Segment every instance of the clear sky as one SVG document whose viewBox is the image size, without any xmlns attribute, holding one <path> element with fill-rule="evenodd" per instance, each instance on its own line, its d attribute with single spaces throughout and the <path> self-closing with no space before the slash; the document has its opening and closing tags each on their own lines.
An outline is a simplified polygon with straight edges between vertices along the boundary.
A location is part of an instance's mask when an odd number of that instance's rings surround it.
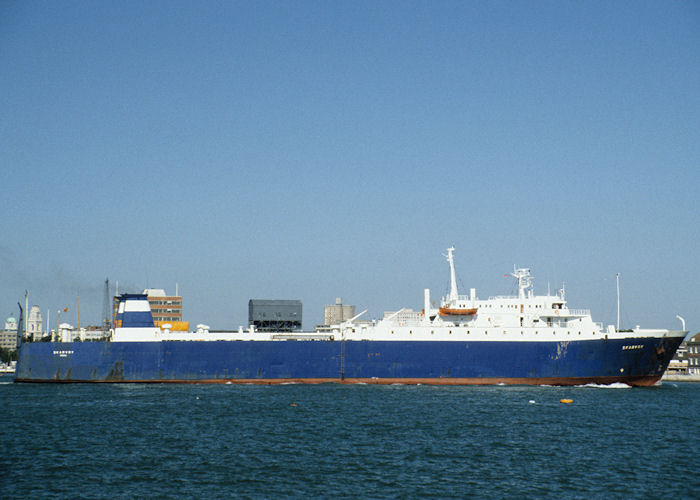
<svg viewBox="0 0 700 500">
<path fill-rule="evenodd" d="M 57 308 L 70 307 L 64 318 L 75 325 L 76 295 L 81 294 L 81 324 L 101 322 L 104 278 L 128 292 L 150 287 L 183 294 L 185 320 L 227 329 L 246 324 L 248 299 L 302 299 L 305 328 L 321 322 L 323 307 L 339 297 L 375 318 L 404 306 L 421 309 L 425 287 L 438 299 L 450 282 L 444 249 L 454 244 L 459 284 L 483 297 L 514 293 L 513 279 L 504 277 L 515 265 L 531 267 L 538 294 L 565 283 L 570 307 L 591 309 L 595 320 L 615 323 L 615 273 L 621 273 L 624 326 L 680 328 L 676 313 L 685 317 L 690 330 L 700 331 L 700 3 L 693 1 L 493 1 L 264 1 L 182 2 L 168 1 L 0 2 L 0 166 L 2 173 L 0 264 L 0 313 L 10 316 L 28 288 L 30 297 L 55 324 Z"/>
</svg>

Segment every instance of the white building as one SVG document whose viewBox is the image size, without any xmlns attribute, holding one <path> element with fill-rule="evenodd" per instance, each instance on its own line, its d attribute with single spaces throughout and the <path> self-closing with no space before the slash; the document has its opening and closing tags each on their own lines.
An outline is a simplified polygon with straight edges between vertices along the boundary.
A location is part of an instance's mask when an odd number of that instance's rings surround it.
<svg viewBox="0 0 700 500">
<path fill-rule="evenodd" d="M 39 341 L 43 336 L 43 321 L 40 308 L 36 305 L 32 305 L 28 317 L 27 324 L 26 328 L 27 336 L 34 341 Z"/>
<path fill-rule="evenodd" d="M 17 346 L 17 330 L 18 326 L 17 321 L 14 317 L 10 317 L 6 320 L 4 328 L 2 332 L 0 332 L 0 348 L 12 351 L 16 350 Z"/>
</svg>

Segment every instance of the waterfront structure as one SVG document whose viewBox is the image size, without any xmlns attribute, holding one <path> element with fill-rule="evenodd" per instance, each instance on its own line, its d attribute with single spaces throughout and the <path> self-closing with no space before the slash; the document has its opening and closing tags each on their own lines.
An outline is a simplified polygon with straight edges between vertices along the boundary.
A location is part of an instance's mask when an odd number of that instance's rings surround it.
<svg viewBox="0 0 700 500">
<path fill-rule="evenodd" d="M 287 332 L 301 329 L 302 323 L 302 302 L 299 300 L 279 300 L 257 299 L 249 299 L 249 315 L 248 324 L 253 326 L 256 330 L 267 332 L 274 331 Z"/>
<path fill-rule="evenodd" d="M 342 303 L 342 298 L 336 298 L 334 305 L 324 305 L 324 326 L 329 326 L 335 324 L 339 324 L 352 318 L 356 315 L 356 306 L 352 305 L 347 305 Z"/>
<path fill-rule="evenodd" d="M 694 336 L 686 342 L 688 350 L 688 373 L 691 375 L 700 375 L 700 333 Z"/>
<path fill-rule="evenodd" d="M 81 328 L 78 334 L 81 341 L 94 341 L 103 340 L 105 334 L 102 326 L 94 326 L 88 326 L 84 328 Z"/>
<path fill-rule="evenodd" d="M 210 331 L 203 324 L 194 332 L 165 331 L 154 326 L 146 294 L 122 294 L 111 340 L 103 342 L 63 343 L 24 343 L 19 348 L 16 382 L 201 382 L 234 383 L 339 382 L 348 383 L 501 384 L 566 385 L 623 383 L 645 387 L 657 383 L 688 331 L 645 329 L 621 330 L 594 322 L 588 310 L 568 308 L 563 289 L 557 294 L 534 295 L 529 268 L 515 268 L 511 274 L 517 281 L 518 295 L 478 299 L 474 288 L 469 295 L 458 295 L 452 249 L 446 255 L 450 267 L 451 291 L 433 308 L 429 289 L 424 290 L 424 310 L 420 313 L 402 308 L 377 321 L 354 321 L 365 312 L 321 332 L 281 331 L 259 331 L 254 325 L 231 332 Z M 273 316 L 271 320 L 282 321 L 286 318 Z M 248 305 L 255 313 L 255 300 Z"/>
<path fill-rule="evenodd" d="M 13 351 L 17 349 L 17 330 L 18 326 L 17 321 L 13 316 L 7 318 L 4 325 L 4 329 L 0 333 L 0 348 L 9 351 Z"/>
<path fill-rule="evenodd" d="M 97 341 L 104 340 L 104 332 L 102 326 L 90 326 L 77 328 L 67 323 L 62 323 L 59 332 L 59 339 L 67 339 L 66 342 L 74 342 L 78 341 L 82 342 L 89 341 Z"/>
<path fill-rule="evenodd" d="M 669 375 L 685 375 L 700 376 L 700 332 L 681 344 L 677 350 L 675 355 L 669 365 L 666 373 Z"/>
<path fill-rule="evenodd" d="M 59 324 L 58 329 L 57 340 L 60 342 L 74 342 L 78 336 L 74 326 L 66 322 Z"/>
</svg>

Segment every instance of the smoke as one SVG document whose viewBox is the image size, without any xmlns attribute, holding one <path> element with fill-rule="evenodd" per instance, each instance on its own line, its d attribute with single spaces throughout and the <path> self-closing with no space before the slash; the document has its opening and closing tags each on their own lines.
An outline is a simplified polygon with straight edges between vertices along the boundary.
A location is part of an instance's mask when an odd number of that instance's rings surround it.
<svg viewBox="0 0 700 500">
<path fill-rule="evenodd" d="M 51 311 L 51 323 L 55 321 L 56 310 L 68 307 L 69 312 L 62 315 L 62 321 L 77 322 L 77 301 L 80 297 L 80 323 L 82 327 L 88 324 L 100 325 L 102 321 L 105 291 L 104 284 L 106 276 L 89 276 L 80 266 L 80 261 L 75 267 L 54 261 L 46 262 L 29 263 L 27 258 L 22 258 L 18 251 L 5 245 L 0 245 L 0 309 L 3 313 L 17 315 L 17 301 L 21 302 L 23 307 L 25 290 L 29 291 L 30 305 L 39 305 L 45 317 L 47 309 Z M 144 287 L 133 283 L 119 281 L 119 293 L 142 291 Z M 109 288 L 109 302 L 111 307 L 112 296 L 116 293 L 116 279 L 110 279 Z"/>
</svg>

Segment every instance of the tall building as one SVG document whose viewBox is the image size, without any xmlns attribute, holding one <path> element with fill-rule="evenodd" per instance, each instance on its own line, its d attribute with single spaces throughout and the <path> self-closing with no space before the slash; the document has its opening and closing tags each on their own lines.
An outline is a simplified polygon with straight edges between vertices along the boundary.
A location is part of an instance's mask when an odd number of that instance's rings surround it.
<svg viewBox="0 0 700 500">
<path fill-rule="evenodd" d="M 17 327 L 18 329 L 17 320 L 13 317 L 9 317 L 6 321 L 3 329 L 0 333 L 0 348 L 10 351 L 13 351 L 17 349 Z"/>
<path fill-rule="evenodd" d="M 147 295 L 151 310 L 154 322 L 157 325 L 168 323 L 172 325 L 182 322 L 182 296 L 168 296 L 163 289 L 146 289 L 142 292 Z"/>
<path fill-rule="evenodd" d="M 341 298 L 336 298 L 335 305 L 324 305 L 324 325 L 328 326 L 341 323 L 350 319 L 356 315 L 356 306 L 352 305 L 344 305 Z"/>
<path fill-rule="evenodd" d="M 26 328 L 27 336 L 34 341 L 39 341 L 43 336 L 43 321 L 40 308 L 36 305 L 32 305 L 28 317 L 27 324 Z"/>
</svg>

